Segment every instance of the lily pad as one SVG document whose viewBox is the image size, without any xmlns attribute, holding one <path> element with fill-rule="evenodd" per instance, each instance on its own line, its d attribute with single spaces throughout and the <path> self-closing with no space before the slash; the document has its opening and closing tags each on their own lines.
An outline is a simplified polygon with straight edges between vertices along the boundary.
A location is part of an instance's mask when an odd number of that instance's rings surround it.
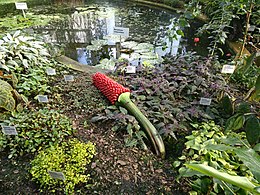
<svg viewBox="0 0 260 195">
<path fill-rule="evenodd" d="M 138 42 L 132 41 L 126 41 L 128 42 L 124 42 L 120 45 L 124 48 L 127 48 L 132 49 L 132 48 L 137 46 L 138 44 Z"/>
<path fill-rule="evenodd" d="M 120 35 L 115 35 L 111 34 L 111 35 L 104 36 L 103 39 L 107 39 L 107 40 L 116 42 L 120 42 Z M 124 42 L 126 39 L 126 37 L 122 36 L 121 37 L 121 42 Z"/>
</svg>

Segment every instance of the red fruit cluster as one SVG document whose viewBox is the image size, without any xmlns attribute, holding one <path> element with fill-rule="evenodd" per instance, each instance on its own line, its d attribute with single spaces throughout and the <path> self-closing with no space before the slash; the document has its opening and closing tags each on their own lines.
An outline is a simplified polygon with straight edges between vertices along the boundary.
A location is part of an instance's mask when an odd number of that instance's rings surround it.
<svg viewBox="0 0 260 195">
<path fill-rule="evenodd" d="M 99 73 L 95 73 L 92 77 L 93 83 L 102 93 L 103 94 L 107 97 L 112 104 L 116 104 L 115 103 L 118 99 L 119 95 L 120 95 L 125 92 L 130 92 L 130 90 L 124 87 L 116 82 L 110 78 L 103 74 L 98 72 Z"/>
</svg>

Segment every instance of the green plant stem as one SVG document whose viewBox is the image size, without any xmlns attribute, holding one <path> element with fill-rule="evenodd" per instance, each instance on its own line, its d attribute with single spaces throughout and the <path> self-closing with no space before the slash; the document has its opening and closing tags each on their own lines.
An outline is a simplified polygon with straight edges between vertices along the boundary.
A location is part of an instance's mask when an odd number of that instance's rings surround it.
<svg viewBox="0 0 260 195">
<path fill-rule="evenodd" d="M 191 169 L 195 170 L 204 174 L 218 179 L 239 187 L 248 191 L 253 192 L 256 194 L 260 194 L 260 193 L 256 192 L 257 191 L 253 188 L 257 187 L 257 186 L 250 182 L 246 177 L 236 176 L 230 175 L 224 172 L 221 172 L 209 166 L 202 164 L 186 164 L 187 167 Z"/>
<path fill-rule="evenodd" d="M 156 129 L 152 124 L 143 114 L 139 109 L 130 99 L 130 94 L 129 92 L 125 92 L 120 95 L 118 99 L 118 103 L 125 108 L 132 114 L 145 130 L 151 140 L 157 155 L 161 157 L 161 158 L 165 158 L 165 147 L 162 139 L 160 135 Z"/>
</svg>

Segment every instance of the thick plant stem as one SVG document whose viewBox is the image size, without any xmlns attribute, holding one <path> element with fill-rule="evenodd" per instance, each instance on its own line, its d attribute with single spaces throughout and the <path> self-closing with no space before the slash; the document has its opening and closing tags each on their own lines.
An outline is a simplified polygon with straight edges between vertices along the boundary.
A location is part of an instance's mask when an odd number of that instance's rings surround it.
<svg viewBox="0 0 260 195">
<path fill-rule="evenodd" d="M 154 147 L 156 154 L 162 158 L 165 158 L 165 147 L 162 139 L 158 132 L 152 124 L 143 114 L 139 109 L 130 99 L 130 94 L 129 92 L 125 92 L 120 95 L 118 99 L 118 103 L 125 108 L 132 114 L 145 130 L 149 137 Z"/>
</svg>

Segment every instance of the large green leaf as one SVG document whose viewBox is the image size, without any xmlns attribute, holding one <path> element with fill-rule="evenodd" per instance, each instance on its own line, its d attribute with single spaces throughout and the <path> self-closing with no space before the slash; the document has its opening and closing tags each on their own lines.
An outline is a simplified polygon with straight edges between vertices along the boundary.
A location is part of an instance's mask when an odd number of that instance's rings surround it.
<svg viewBox="0 0 260 195">
<path fill-rule="evenodd" d="M 239 148 L 234 150 L 237 155 L 249 169 L 253 174 L 258 181 L 259 183 L 260 181 L 260 157 L 253 149 Z"/>
<path fill-rule="evenodd" d="M 235 115 L 229 118 L 226 123 L 225 130 L 226 131 L 234 130 L 238 130 L 238 129 L 242 128 L 245 122 L 245 117 L 242 113 L 242 116 L 240 113 L 239 115 Z"/>
<path fill-rule="evenodd" d="M 229 115 L 233 114 L 234 110 L 231 99 L 230 99 L 228 95 L 225 95 L 222 99 L 222 106 L 225 112 Z"/>
<path fill-rule="evenodd" d="M 236 176 L 230 175 L 224 172 L 218 171 L 218 170 L 206 165 L 202 164 L 185 164 L 188 168 L 192 169 L 209 176 L 226 182 L 239 187 L 248 191 L 253 192 L 256 194 L 260 194 L 254 188 L 258 187 L 257 186 L 250 182 L 247 177 Z"/>
<path fill-rule="evenodd" d="M 0 89 L 2 89 L 8 91 L 12 91 L 13 89 L 11 85 L 5 81 L 4 81 L 0 79 Z"/>
<path fill-rule="evenodd" d="M 245 65 L 242 70 L 244 74 L 246 74 L 252 64 L 253 64 L 255 56 L 256 56 L 256 52 L 255 52 L 252 54 L 248 57 L 247 57 Z"/>
<path fill-rule="evenodd" d="M 254 116 L 251 117 L 247 120 L 245 128 L 246 132 L 246 136 L 248 141 L 251 145 L 256 145 L 254 144 L 258 143 L 260 136 L 260 126 L 259 119 Z"/>
<path fill-rule="evenodd" d="M 9 111 L 13 111 L 15 108 L 15 101 L 13 97 L 11 92 L 8 91 L 1 88 L 0 89 L 0 108 L 3 108 Z"/>
<path fill-rule="evenodd" d="M 241 115 L 237 117 L 233 125 L 233 130 L 237 130 L 243 127 L 243 126 L 245 122 L 245 116 L 243 115 Z"/>
</svg>

